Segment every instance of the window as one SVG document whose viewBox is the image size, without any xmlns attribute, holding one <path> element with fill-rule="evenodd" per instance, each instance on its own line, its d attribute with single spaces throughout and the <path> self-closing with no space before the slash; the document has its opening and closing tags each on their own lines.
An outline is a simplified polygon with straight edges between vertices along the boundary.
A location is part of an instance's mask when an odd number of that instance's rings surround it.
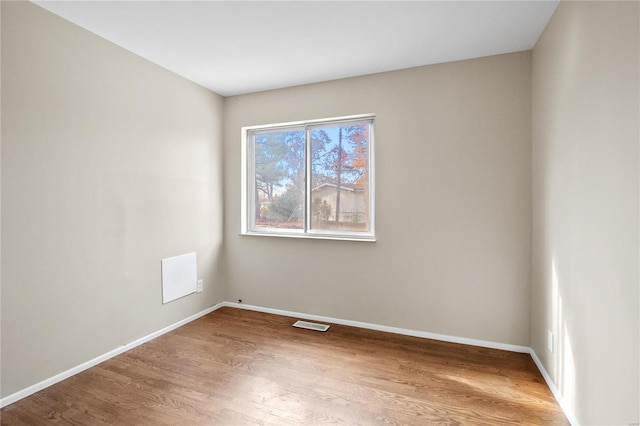
<svg viewBox="0 0 640 426">
<path fill-rule="evenodd" d="M 243 165 L 242 234 L 343 239 L 374 240 L 373 114 L 349 117 L 272 125 L 246 127 L 242 129 Z"/>
</svg>

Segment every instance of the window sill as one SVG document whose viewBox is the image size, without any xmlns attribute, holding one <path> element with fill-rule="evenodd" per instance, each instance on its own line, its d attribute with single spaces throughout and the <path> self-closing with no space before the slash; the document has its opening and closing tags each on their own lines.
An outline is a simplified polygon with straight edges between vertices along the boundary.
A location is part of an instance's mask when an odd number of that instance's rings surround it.
<svg viewBox="0 0 640 426">
<path fill-rule="evenodd" d="M 356 236 L 337 234 L 338 235 L 320 234 L 309 234 L 311 233 L 303 234 L 296 234 L 292 233 L 288 234 L 282 233 L 282 234 L 254 232 L 243 232 L 238 235 L 243 236 L 275 237 L 278 238 L 288 238 L 326 240 L 351 241 L 362 242 L 376 242 L 375 236 Z"/>
</svg>

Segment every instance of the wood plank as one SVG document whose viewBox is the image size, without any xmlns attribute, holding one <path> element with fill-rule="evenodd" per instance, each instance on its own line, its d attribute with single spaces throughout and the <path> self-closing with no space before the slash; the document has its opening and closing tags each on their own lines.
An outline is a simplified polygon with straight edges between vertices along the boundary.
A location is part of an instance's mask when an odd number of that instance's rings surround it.
<svg viewBox="0 0 640 426">
<path fill-rule="evenodd" d="M 51 423 L 81 425 L 161 424 L 228 424 L 255 425 L 278 424 L 393 424 L 416 425 L 443 423 L 502 425 L 517 423 L 529 425 L 569 424 L 529 355 L 443 342 L 337 325 L 322 333 L 293 327 L 294 318 L 230 308 L 223 308 L 0 410 L 1 425 L 47 424 Z"/>
</svg>

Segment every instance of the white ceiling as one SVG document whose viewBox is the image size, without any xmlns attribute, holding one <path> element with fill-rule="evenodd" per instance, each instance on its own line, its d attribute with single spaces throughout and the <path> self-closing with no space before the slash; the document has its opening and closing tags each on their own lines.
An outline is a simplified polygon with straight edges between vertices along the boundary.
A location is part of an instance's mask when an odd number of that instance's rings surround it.
<svg viewBox="0 0 640 426">
<path fill-rule="evenodd" d="M 33 1 L 38 5 L 128 50 L 224 96 L 246 93 L 432 64 L 532 49 L 559 1 L 215 1 Z"/>
</svg>

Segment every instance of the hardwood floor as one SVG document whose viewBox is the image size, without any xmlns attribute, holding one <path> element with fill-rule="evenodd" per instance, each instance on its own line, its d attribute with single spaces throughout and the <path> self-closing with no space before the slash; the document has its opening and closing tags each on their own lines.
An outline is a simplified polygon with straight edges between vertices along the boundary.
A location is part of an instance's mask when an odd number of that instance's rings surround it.
<svg viewBox="0 0 640 426">
<path fill-rule="evenodd" d="M 291 327 L 293 318 L 229 308 L 223 308 L 2 409 L 1 424 L 149 425 L 358 424 L 364 425 L 387 424 L 425 425 L 436 424 L 569 424 L 529 355 L 442 342 L 336 325 L 324 333 Z"/>
</svg>

